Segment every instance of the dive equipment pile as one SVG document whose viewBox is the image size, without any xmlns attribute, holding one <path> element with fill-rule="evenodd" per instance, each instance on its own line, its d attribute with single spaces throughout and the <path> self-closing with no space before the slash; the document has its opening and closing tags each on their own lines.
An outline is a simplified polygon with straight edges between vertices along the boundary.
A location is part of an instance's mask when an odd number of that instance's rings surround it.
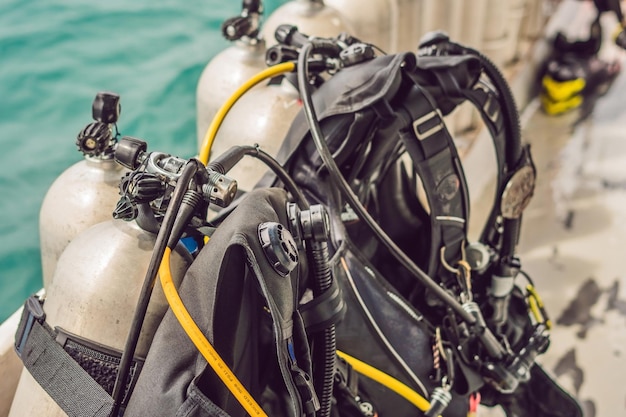
<svg viewBox="0 0 626 417">
<path fill-rule="evenodd" d="M 601 17 L 603 13 L 608 12 L 614 14 L 618 22 L 613 39 L 616 45 L 622 49 L 626 49 L 626 35 L 624 18 L 619 0 L 593 0 L 596 11 L 596 15 L 589 28 L 589 37 L 583 40 L 570 40 L 561 31 L 557 32 L 552 42 L 552 52 L 540 73 L 541 85 L 540 97 L 542 108 L 548 115 L 559 115 L 588 104 L 585 113 L 590 112 L 593 103 L 597 97 L 605 93 L 621 70 L 621 65 L 617 60 L 611 61 L 599 56 L 603 40 L 603 30 L 601 26 Z"/>
<path fill-rule="evenodd" d="M 344 33 L 335 38 L 308 37 L 291 24 L 276 28 L 276 44 L 266 50 L 269 67 L 243 85 L 223 104 L 207 131 L 199 157 L 187 159 L 149 150 L 146 141 L 126 136 L 115 143 L 114 159 L 128 170 L 119 182 L 119 199 L 111 221 L 133 224 L 150 238 L 151 255 L 144 277 L 134 277 L 137 301 L 124 330 L 124 345 L 115 347 L 84 334 L 66 336 L 82 341 L 78 363 L 63 339 L 65 333 L 46 317 L 50 299 L 29 298 L 16 339 L 16 349 L 30 372 L 65 413 L 72 416 L 349 416 L 468 416 L 480 404 L 499 405 L 511 416 L 582 416 L 579 405 L 546 374 L 534 360 L 549 347 L 551 323 L 536 290 L 516 253 L 522 214 L 534 191 L 535 171 L 529 147 L 522 143 L 518 114 L 510 89 L 496 66 L 480 52 L 451 41 L 445 33 L 433 32 L 422 39 L 418 52 L 378 56 L 377 48 Z M 275 156 L 256 146 L 235 146 L 214 157 L 211 146 L 228 110 L 257 83 L 280 75 L 295 80 L 303 105 Z M 475 105 L 493 141 L 497 163 L 496 188 L 491 211 L 477 242 L 468 242 L 469 193 L 461 159 L 443 118 L 466 100 Z M 227 175 L 245 156 L 260 159 L 270 170 L 251 191 L 237 193 L 237 179 Z M 147 325 L 156 293 L 162 290 L 170 308 L 159 313 L 157 326 Z M 176 252 L 190 263 L 177 278 L 170 263 Z M 69 377 L 48 374 L 48 368 L 68 368 Z M 114 308 L 113 300 L 102 299 L 105 307 Z M 209 208 L 218 212 L 209 222 Z M 130 277 L 109 277 L 116 282 Z"/>
</svg>

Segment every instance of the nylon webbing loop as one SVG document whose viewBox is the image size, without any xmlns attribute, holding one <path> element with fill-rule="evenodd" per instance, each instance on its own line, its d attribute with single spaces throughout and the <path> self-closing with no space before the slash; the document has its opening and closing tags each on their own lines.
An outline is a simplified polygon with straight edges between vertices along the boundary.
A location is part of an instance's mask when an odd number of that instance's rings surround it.
<svg viewBox="0 0 626 417">
<path fill-rule="evenodd" d="M 71 417 L 109 417 L 113 407 L 113 398 L 81 367 L 75 362 L 59 344 L 55 342 L 55 333 L 40 317 L 33 302 L 40 303 L 36 298 L 32 297 L 26 303 L 16 337 L 16 349 L 26 368 L 33 377 L 58 405 Z"/>
</svg>

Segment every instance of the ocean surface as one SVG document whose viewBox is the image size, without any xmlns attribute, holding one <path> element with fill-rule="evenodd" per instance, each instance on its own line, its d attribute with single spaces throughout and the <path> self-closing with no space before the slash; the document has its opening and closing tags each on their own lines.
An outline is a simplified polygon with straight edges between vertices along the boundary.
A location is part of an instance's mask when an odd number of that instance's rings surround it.
<svg viewBox="0 0 626 417">
<path fill-rule="evenodd" d="M 2 0 L 0 7 L 0 323 L 18 308 L 26 298 L 42 287 L 38 224 L 39 210 L 47 189 L 62 172 L 82 158 L 74 144 L 77 133 L 91 121 L 91 105 L 97 91 L 108 90 L 120 94 L 122 110 L 118 125 L 121 134 L 140 138 L 149 142 L 149 148 L 188 158 L 196 154 L 195 89 L 202 70 L 213 56 L 230 45 L 221 36 L 219 27 L 226 18 L 239 14 L 242 1 L 229 0 L 159 0 L 111 0 L 104 2 L 81 0 Z M 286 0 L 264 1 L 265 17 Z"/>
</svg>

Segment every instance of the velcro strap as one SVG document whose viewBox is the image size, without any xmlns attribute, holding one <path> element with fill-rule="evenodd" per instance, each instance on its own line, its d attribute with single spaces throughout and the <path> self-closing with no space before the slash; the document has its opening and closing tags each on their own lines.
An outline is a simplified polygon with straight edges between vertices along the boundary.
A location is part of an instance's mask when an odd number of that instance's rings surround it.
<svg viewBox="0 0 626 417">
<path fill-rule="evenodd" d="M 21 321 L 29 324 L 28 328 L 20 324 L 16 340 L 19 344 L 18 352 L 26 368 L 40 385 L 69 417 L 109 417 L 113 407 L 113 399 L 81 366 L 76 363 L 60 345 L 55 342 L 55 335 L 51 328 L 43 322 L 34 319 L 29 308 L 25 306 Z M 22 331 L 28 330 L 27 334 Z"/>
<path fill-rule="evenodd" d="M 320 331 L 330 326 L 339 322 L 345 314 L 346 306 L 342 296 L 341 290 L 334 279 L 330 287 L 317 297 L 300 307 L 300 312 L 307 331 L 312 333 Z"/>
<path fill-rule="evenodd" d="M 64 411 L 71 417 L 109 417 L 113 407 L 112 389 L 118 370 L 121 352 L 100 345 L 59 329 L 53 330 L 45 321 L 45 314 L 40 300 L 33 296 L 26 301 L 15 339 L 15 348 L 25 367 L 39 384 L 58 405 Z M 131 372 L 122 403 L 122 408 L 126 405 L 129 395 L 142 367 L 143 359 L 134 359 Z"/>
</svg>

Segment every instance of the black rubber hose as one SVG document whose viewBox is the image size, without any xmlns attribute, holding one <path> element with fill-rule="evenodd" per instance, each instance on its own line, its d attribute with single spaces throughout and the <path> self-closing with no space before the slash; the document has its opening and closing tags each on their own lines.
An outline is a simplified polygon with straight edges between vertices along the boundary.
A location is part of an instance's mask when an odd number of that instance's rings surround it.
<svg viewBox="0 0 626 417">
<path fill-rule="evenodd" d="M 395 243 L 375 221 L 363 206 L 347 182 L 336 164 L 326 143 L 314 109 L 308 79 L 308 59 L 314 49 L 314 41 L 302 46 L 298 60 L 298 84 L 301 95 L 304 110 L 313 140 L 323 162 L 328 170 L 331 177 L 340 189 L 352 208 L 373 232 L 379 240 L 400 263 L 406 269 L 419 281 L 448 306 L 465 322 L 472 326 L 476 321 L 475 317 L 464 310 L 461 304 L 415 264 Z"/>
<path fill-rule="evenodd" d="M 142 326 L 144 321 L 152 291 L 154 287 L 158 270 L 174 224 L 178 210 L 186 193 L 188 185 L 198 170 L 197 161 L 191 160 L 185 166 L 178 180 L 158 234 L 156 240 L 149 266 L 145 276 L 138 303 L 136 307 L 124 350 L 122 354 L 112 396 L 114 401 L 113 409 L 110 416 L 117 417 L 119 412 L 126 386 L 131 363 L 134 356 Z"/>
<path fill-rule="evenodd" d="M 270 155 L 257 147 L 251 146 L 246 147 L 246 155 L 248 155 L 258 159 L 270 168 L 283 183 L 287 189 L 293 196 L 298 206 L 301 210 L 309 210 L 309 203 L 301 189 L 297 185 L 293 179 L 279 162 Z"/>
<path fill-rule="evenodd" d="M 207 168 L 225 175 L 231 169 L 246 155 L 251 156 L 258 159 L 270 168 L 292 194 L 301 210 L 309 210 L 309 203 L 301 190 L 282 165 L 270 155 L 256 146 L 236 146 L 231 147 L 208 164 Z"/>
<path fill-rule="evenodd" d="M 315 390 L 318 395 L 320 402 L 320 410 L 317 415 L 320 417 L 326 417 L 330 416 L 331 410 L 335 369 L 336 341 L 336 333 L 335 324 L 329 326 L 313 335 L 314 344 L 316 345 L 312 355 L 313 364 L 315 364 L 313 379 Z M 332 276 L 330 268 L 330 257 L 327 242 L 316 242 L 311 240 L 307 244 L 307 250 L 309 259 L 309 263 L 312 267 L 314 278 L 313 292 L 314 298 L 324 293 L 332 285 Z"/>
<path fill-rule="evenodd" d="M 479 57 L 483 65 L 485 72 L 493 83 L 495 88 L 501 95 L 501 105 L 502 106 L 506 132 L 505 157 L 508 173 L 518 165 L 523 154 L 520 120 L 516 102 L 509 85 L 499 69 L 488 57 L 474 49 L 466 48 L 473 54 Z M 501 251 L 500 255 L 502 259 L 507 259 L 514 255 L 515 250 L 519 236 L 520 226 L 520 218 L 514 219 L 504 219 Z"/>
</svg>

